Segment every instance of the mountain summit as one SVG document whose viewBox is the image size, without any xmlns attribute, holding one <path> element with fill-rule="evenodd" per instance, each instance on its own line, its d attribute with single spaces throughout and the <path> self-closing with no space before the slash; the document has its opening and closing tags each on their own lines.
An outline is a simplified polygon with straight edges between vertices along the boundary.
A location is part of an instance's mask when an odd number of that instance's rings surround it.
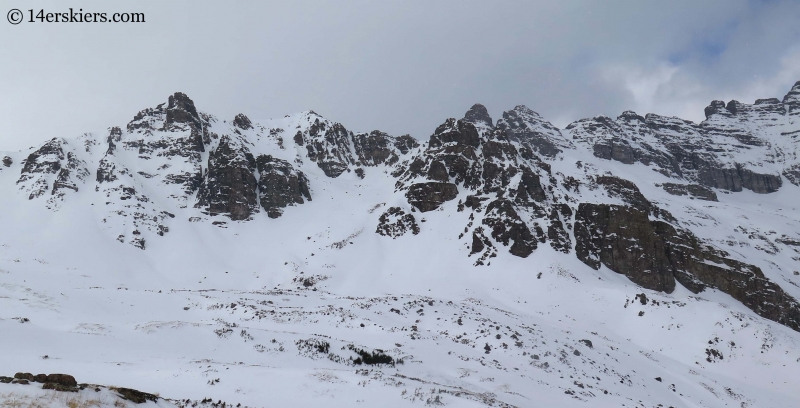
<svg viewBox="0 0 800 408">
<path fill-rule="evenodd" d="M 312 111 L 262 121 L 241 113 L 225 120 L 201 111 L 180 91 L 154 107 L 141 110 L 128 124 L 70 139 L 57 137 L 27 151 L 0 153 L 0 219 L 8 232 L 0 243 L 0 272 L 10 279 L 4 291 L 33 291 L 11 309 L 22 314 L 37 308 L 85 313 L 72 331 L 116 336 L 112 332 L 166 333 L 168 328 L 213 344 L 233 336 L 256 345 L 237 345 L 223 358 L 202 357 L 214 347 L 203 344 L 185 360 L 216 368 L 229 364 L 244 383 L 244 362 L 273 355 L 286 367 L 294 365 L 281 353 L 291 347 L 304 366 L 315 367 L 313 377 L 347 385 L 333 371 L 383 361 L 357 375 L 374 382 L 412 390 L 421 401 L 441 401 L 432 393 L 492 406 L 529 406 L 539 392 L 559 405 L 584 403 L 616 405 L 627 400 L 681 407 L 683 399 L 758 406 L 786 390 L 764 379 L 733 380 L 724 374 L 729 368 L 770 367 L 789 378 L 798 372 L 800 329 L 800 218 L 796 209 L 800 187 L 800 81 L 782 98 L 759 99 L 753 103 L 711 101 L 701 122 L 627 111 L 614 118 L 600 116 L 579 120 L 561 130 L 524 105 L 509 109 L 495 123 L 484 106 L 475 103 L 461 119 L 448 118 L 425 140 L 373 131 L 359 134 Z M 125 330 L 77 299 L 93 299 L 95 286 L 100 294 L 112 287 L 131 306 L 143 300 L 187 312 L 162 317 L 158 308 L 140 311 Z M 171 372 L 185 363 L 153 363 Z M 15 341 L 23 343 L 35 332 L 19 332 Z M 98 339 L 98 347 L 112 347 L 114 341 Z M 151 344 L 172 344 L 163 335 Z M 414 400 L 406 390 L 396 398 Z"/>
</svg>

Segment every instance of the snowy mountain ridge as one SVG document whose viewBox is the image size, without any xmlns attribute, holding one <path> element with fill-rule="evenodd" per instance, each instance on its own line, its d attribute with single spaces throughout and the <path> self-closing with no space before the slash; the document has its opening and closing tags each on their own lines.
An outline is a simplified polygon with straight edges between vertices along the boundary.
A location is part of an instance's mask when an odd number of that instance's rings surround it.
<svg viewBox="0 0 800 408">
<path fill-rule="evenodd" d="M 525 105 L 508 110 L 495 122 L 482 105 L 474 105 L 462 119 L 449 118 L 425 141 L 380 132 L 356 133 L 311 111 L 273 120 L 253 121 L 242 113 L 227 121 L 199 111 L 188 96 L 177 92 L 164 103 L 138 112 L 129 124 L 71 139 L 55 138 L 27 151 L 0 153 L 0 221 L 10 232 L 0 242 L 0 302 L 17 314 L 38 316 L 9 342 L 28 351 L 1 364 L 17 366 L 42 349 L 30 336 L 63 334 L 70 345 L 93 329 L 95 347 L 111 354 L 128 330 L 147 345 L 125 353 L 128 367 L 114 376 L 151 388 L 153 371 L 132 361 L 142 358 L 172 374 L 168 389 L 201 400 L 194 377 L 209 377 L 202 390 L 257 406 L 264 401 L 257 388 L 215 385 L 212 373 L 224 367 L 239 385 L 249 384 L 248 375 L 280 381 L 281 373 L 297 364 L 314 379 L 306 405 L 359 397 L 352 385 L 374 382 L 366 396 L 394 395 L 391 404 L 442 403 L 511 406 L 569 405 L 628 406 L 787 406 L 798 402 L 787 386 L 774 381 L 798 373 L 800 317 L 800 220 L 795 206 L 800 193 L 800 81 L 783 98 L 759 99 L 753 104 L 712 101 L 702 123 L 627 111 L 615 119 L 603 116 L 579 120 L 559 130 Z M 62 349 L 63 359 L 84 372 L 115 372 L 84 352 Z M 392 358 L 373 365 L 359 350 Z M 133 309 L 94 310 L 96 306 L 119 302 Z M 175 339 L 205 339 L 182 351 Z M 175 351 L 152 360 L 153 346 Z M 0 316 L 0 326 L 14 327 L 12 316 Z M 300 392 L 291 384 L 281 398 Z M 39 293 L 34 304 L 25 293 Z M 276 336 L 268 346 L 262 336 Z M 410 381 L 419 385 L 408 395 Z"/>
</svg>

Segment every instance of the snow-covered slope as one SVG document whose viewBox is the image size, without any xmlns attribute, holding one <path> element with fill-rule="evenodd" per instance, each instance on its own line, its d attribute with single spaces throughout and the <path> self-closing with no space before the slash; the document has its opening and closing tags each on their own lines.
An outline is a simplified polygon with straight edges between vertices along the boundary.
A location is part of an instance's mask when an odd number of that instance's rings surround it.
<svg viewBox="0 0 800 408">
<path fill-rule="evenodd" d="M 626 111 L 616 119 L 595 116 L 559 129 L 525 106 L 516 106 L 495 123 L 482 105 L 474 105 L 463 119 L 448 119 L 425 141 L 380 132 L 356 133 L 311 111 L 276 119 L 252 120 L 241 114 L 227 121 L 199 111 L 187 96 L 177 92 L 161 105 L 140 111 L 128 125 L 66 139 L 55 138 L 24 152 L 0 152 L 0 368 L 0 375 L 70 373 L 81 383 L 105 385 L 109 388 L 86 386 L 72 398 L 112 405 L 125 386 L 160 395 L 157 405 L 200 406 L 224 403 L 251 406 L 624 406 L 783 407 L 800 405 L 791 380 L 800 374 L 800 218 L 796 209 L 800 191 L 800 81 L 783 100 L 765 99 L 752 104 L 712 102 L 702 123 Z M 0 399 L 69 405 L 62 392 L 17 383 L 0 385 Z"/>
</svg>

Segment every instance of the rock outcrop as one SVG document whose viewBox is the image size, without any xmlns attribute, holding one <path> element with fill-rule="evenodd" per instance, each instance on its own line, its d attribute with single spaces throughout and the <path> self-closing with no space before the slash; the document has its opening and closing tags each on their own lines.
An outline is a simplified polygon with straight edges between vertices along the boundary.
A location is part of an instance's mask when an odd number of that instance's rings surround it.
<svg viewBox="0 0 800 408">
<path fill-rule="evenodd" d="M 728 242 L 739 245 L 736 226 L 725 239 L 713 238 L 695 226 L 728 228 L 713 214 L 737 198 L 735 193 L 746 189 L 762 195 L 800 187 L 800 128 L 795 115 L 800 114 L 800 82 L 783 98 L 758 99 L 754 104 L 714 101 L 705 109 L 706 119 L 699 124 L 677 118 L 626 111 L 615 118 L 601 116 L 577 121 L 560 130 L 523 105 L 507 111 L 495 123 L 484 106 L 475 103 L 461 119 L 448 118 L 422 143 L 407 135 L 396 137 L 380 131 L 356 133 L 311 111 L 264 123 L 255 123 L 242 113 L 226 123 L 200 111 L 186 94 L 174 93 L 166 102 L 139 112 L 127 126 L 109 128 L 107 134 L 82 136 L 75 141 L 54 139 L 24 153 L 28 156 L 18 164 L 5 155 L 0 168 L 20 168 L 20 175 L 16 182 L 22 196 L 35 203 L 44 197 L 52 210 L 74 194 L 92 194 L 100 228 L 118 241 L 144 249 L 153 237 L 167 234 L 175 211 L 190 212 L 190 220 L 202 222 L 219 215 L 239 222 L 255 219 L 263 210 L 265 223 L 313 199 L 311 193 L 353 187 L 349 193 L 363 193 L 374 180 L 390 180 L 395 185 L 386 210 L 377 218 L 376 235 L 409 240 L 421 233 L 426 217 L 450 216 L 459 221 L 453 231 L 440 231 L 459 241 L 473 265 L 488 265 L 500 254 L 532 259 L 542 249 L 575 255 L 592 269 L 606 266 L 648 289 L 670 292 L 680 283 L 696 293 L 710 287 L 729 294 L 761 315 L 799 330 L 797 302 L 777 284 L 768 280 L 757 264 L 771 277 L 783 272 L 784 263 L 772 269 L 765 259 L 751 260 L 733 250 L 731 255 L 718 248 Z M 792 231 L 753 232 L 747 233 L 765 242 L 754 248 L 771 254 L 798 250 Z M 635 173 L 647 168 L 658 173 L 645 178 Z"/>
<path fill-rule="evenodd" d="M 254 174 L 256 170 L 256 160 L 245 145 L 240 141 L 224 134 L 220 139 L 217 147 L 209 154 L 208 165 L 208 170 L 200 187 L 196 207 L 202 208 L 203 212 L 212 216 L 223 214 L 234 220 L 246 220 L 251 218 L 254 213 L 258 212 L 257 180 Z"/>
<path fill-rule="evenodd" d="M 579 259 L 594 269 L 599 269 L 603 265 L 614 271 L 625 275 L 635 283 L 646 288 L 670 293 L 674 290 L 676 281 L 697 294 L 708 287 L 727 293 L 760 315 L 800 331 L 800 304 L 777 285 L 766 279 L 759 268 L 727 258 L 724 252 L 702 243 L 690 231 L 677 228 L 661 220 L 651 220 L 647 212 L 628 206 L 601 204 L 581 203 L 577 210 L 575 226 L 576 252 Z"/>
<path fill-rule="evenodd" d="M 380 235 L 395 238 L 409 233 L 416 235 L 420 233 L 420 229 L 413 214 L 407 213 L 399 207 L 391 207 L 381 215 L 376 232 Z"/>
<path fill-rule="evenodd" d="M 422 212 L 432 211 L 440 207 L 444 202 L 454 200 L 458 194 L 458 189 L 455 184 L 442 182 L 427 182 L 425 183 L 418 183 L 411 186 L 406 193 L 406 197 L 411 205 Z"/>
<path fill-rule="evenodd" d="M 270 218 L 277 218 L 283 214 L 283 208 L 291 205 L 302 204 L 307 200 L 312 201 L 309 181 L 304 173 L 295 169 L 289 162 L 266 155 L 259 155 L 255 163 L 258 171 L 258 195 L 261 206 Z"/>
<path fill-rule="evenodd" d="M 707 201 L 718 201 L 716 193 L 712 190 L 703 186 L 695 184 L 687 184 L 665 183 L 660 186 L 668 193 L 679 196 L 689 196 L 689 197 Z"/>
<path fill-rule="evenodd" d="M 48 205 L 52 208 L 56 207 L 61 200 L 69 191 L 77 192 L 90 174 L 85 161 L 81 160 L 65 139 L 54 138 L 47 142 L 34 152 L 30 153 L 24 161 L 20 176 L 16 183 L 21 189 L 27 193 L 29 201 L 47 194 L 51 196 L 48 200 Z"/>
<path fill-rule="evenodd" d="M 482 127 L 490 129 L 494 127 L 494 123 L 485 106 L 481 104 L 475 104 L 464 114 L 464 120 L 468 122 L 473 124 L 477 128 Z"/>
<path fill-rule="evenodd" d="M 603 116 L 577 121 L 567 126 L 566 130 L 574 140 L 591 148 L 595 157 L 617 161 L 627 164 L 642 163 L 667 176 L 695 182 L 704 186 L 732 191 L 740 191 L 744 188 L 763 194 L 775 192 L 782 186 L 781 175 L 757 171 L 745 158 L 745 154 L 750 154 L 754 150 L 768 152 L 769 143 L 755 136 L 735 120 L 735 116 L 779 115 L 778 111 L 765 110 L 763 103 L 759 109 L 733 101 L 726 106 L 722 101 L 714 101 L 706 110 L 707 120 L 699 125 L 684 120 L 649 114 L 644 117 L 630 111 L 624 112 L 616 120 Z"/>
</svg>

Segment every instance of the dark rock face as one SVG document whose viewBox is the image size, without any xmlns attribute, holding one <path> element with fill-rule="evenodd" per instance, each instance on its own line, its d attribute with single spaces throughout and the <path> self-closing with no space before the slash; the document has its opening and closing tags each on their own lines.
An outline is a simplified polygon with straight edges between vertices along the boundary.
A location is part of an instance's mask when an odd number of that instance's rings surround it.
<svg viewBox="0 0 800 408">
<path fill-rule="evenodd" d="M 404 135 L 396 138 L 395 137 L 394 146 L 400 153 L 404 155 L 410 153 L 412 149 L 419 147 L 419 142 L 414 138 L 408 135 Z"/>
<path fill-rule="evenodd" d="M 6 156 L 2 159 L 2 164 L 6 167 L 11 167 L 11 166 L 13 163 L 12 157 Z"/>
<path fill-rule="evenodd" d="M 777 98 L 767 98 L 763 99 L 757 99 L 754 104 L 757 105 L 770 105 L 779 104 L 782 102 Z"/>
<path fill-rule="evenodd" d="M 792 166 L 785 169 L 782 175 L 788 179 L 792 184 L 796 186 L 800 186 L 800 164 L 796 164 Z"/>
<path fill-rule="evenodd" d="M 410 232 L 414 235 L 419 234 L 420 229 L 413 214 L 406 213 L 404 210 L 399 207 L 391 207 L 381 215 L 376 232 L 380 235 L 395 238 L 402 236 Z"/>
<path fill-rule="evenodd" d="M 200 118 L 193 102 L 187 95 L 180 92 L 177 92 L 168 98 L 168 102 L 166 110 L 166 114 L 165 127 L 174 124 L 192 124 L 200 127 Z"/>
<path fill-rule="evenodd" d="M 477 126 L 485 126 L 491 128 L 494 126 L 493 121 L 488 112 L 485 106 L 479 104 L 475 104 L 465 113 L 464 120 L 473 124 Z"/>
<path fill-rule="evenodd" d="M 245 115 L 240 113 L 241 114 L 237 114 L 232 123 L 236 127 L 243 130 L 253 129 L 253 127 L 252 123 L 249 118 Z"/>
<path fill-rule="evenodd" d="M 706 118 L 708 118 L 715 114 L 725 115 L 726 116 L 730 116 L 731 112 L 726 108 L 726 104 L 722 101 L 718 100 L 715 100 L 710 103 L 710 105 L 706 107 L 704 111 Z"/>
<path fill-rule="evenodd" d="M 313 112 L 305 112 L 301 124 L 293 137 L 295 144 L 306 147 L 307 157 L 318 165 L 328 177 L 336 178 L 342 174 L 363 166 L 394 165 L 399 161 L 401 156 L 408 154 L 411 150 L 419 147 L 419 143 L 413 138 L 407 135 L 395 137 L 376 130 L 369 133 L 354 134 L 339 123 L 329 121 Z"/>
<path fill-rule="evenodd" d="M 712 190 L 703 186 L 695 184 L 685 184 L 665 183 L 661 186 L 667 193 L 679 196 L 685 196 L 687 195 L 691 197 L 707 201 L 718 201 L 716 193 Z"/>
<path fill-rule="evenodd" d="M 693 292 L 698 293 L 708 287 L 715 288 L 729 294 L 763 317 L 773 320 L 800 331 L 800 305 L 777 285 L 767 280 L 757 267 L 729 259 L 725 253 L 714 248 L 704 245 L 689 231 L 677 229 L 668 223 L 659 220 L 651 221 L 646 212 L 627 206 L 581 203 L 578 208 L 575 223 L 576 253 L 579 259 L 597 270 L 601 264 L 616 272 L 624 274 L 635 283 L 649 289 L 670 292 L 674 289 L 676 280 Z"/>
<path fill-rule="evenodd" d="M 143 392 L 134 389 L 126 388 L 116 387 L 111 389 L 115 391 L 123 398 L 137 404 L 143 404 L 149 401 L 157 402 L 158 398 L 156 395 Z"/>
<path fill-rule="evenodd" d="M 457 145 L 469 146 L 474 148 L 479 146 L 480 142 L 480 138 L 477 130 L 473 124 L 462 120 L 457 120 L 450 118 L 443 124 L 439 126 L 431 137 L 429 143 L 429 149 L 442 147 L 445 144 L 453 143 Z"/>
<path fill-rule="evenodd" d="M 566 204 L 561 204 L 552 208 L 549 217 L 550 221 L 550 225 L 548 226 L 547 237 L 550 241 L 550 245 L 556 250 L 567 254 L 571 252 L 572 244 L 570 237 L 565 225 L 571 218 L 573 213 L 571 207 Z"/>
<path fill-rule="evenodd" d="M 502 119 L 498 121 L 497 126 L 508 140 L 518 142 L 523 146 L 538 154 L 548 157 L 554 157 L 564 149 L 570 147 L 571 143 L 562 136 L 560 130 L 545 120 L 537 113 L 523 105 L 519 105 L 512 110 L 504 112 Z"/>
<path fill-rule="evenodd" d="M 553 188 L 556 183 L 547 164 L 531 149 L 507 138 L 504 130 L 497 127 L 490 129 L 484 121 L 476 125 L 466 120 L 449 119 L 437 128 L 431 137 L 427 148 L 394 175 L 399 178 L 396 188 L 406 190 L 406 196 L 412 206 L 424 212 L 438 208 L 445 201 L 455 198 L 462 189 L 470 192 L 465 201 L 458 204 L 458 211 L 471 210 L 469 221 L 458 239 L 471 239 L 471 255 L 480 253 L 474 265 L 484 265 L 497 253 L 495 242 L 508 247 L 510 254 L 526 258 L 541 244 L 551 238 L 551 245 L 563 252 L 571 251 L 570 229 L 572 212 L 567 205 L 563 211 L 557 210 L 551 215 Z M 526 118 L 525 126 L 530 125 L 530 119 Z M 423 183 L 419 182 L 420 177 L 429 181 Z"/>
<path fill-rule="evenodd" d="M 789 115 L 800 115 L 800 80 L 794 84 L 794 85 L 790 91 L 784 97 L 782 102 L 786 109 L 786 113 Z"/>
<path fill-rule="evenodd" d="M 274 158 L 268 155 L 260 155 L 256 160 L 256 164 L 259 175 L 258 186 L 258 195 L 261 205 L 270 218 L 278 218 L 283 212 L 283 208 L 291 205 L 302 204 L 307 200 L 311 202 L 311 193 L 308 179 L 304 173 L 294 169 L 290 162 Z"/>
<path fill-rule="evenodd" d="M 86 163 L 78 158 L 72 151 L 64 151 L 65 141 L 55 138 L 47 142 L 28 156 L 24 162 L 20 177 L 15 184 L 27 186 L 30 200 L 41 196 L 48 192 L 55 198 L 61 198 L 66 194 L 66 190 L 79 191 L 78 183 L 82 183 L 89 174 Z M 54 182 L 50 186 L 48 175 L 56 174 Z"/>
<path fill-rule="evenodd" d="M 60 384 L 52 383 L 48 382 L 43 384 L 42 389 L 52 390 L 56 391 L 65 392 L 79 392 L 80 388 L 76 386 L 67 386 Z"/>
<path fill-rule="evenodd" d="M 762 194 L 771 193 L 776 191 L 782 186 L 782 181 L 780 175 L 766 174 L 760 174 L 744 168 L 740 165 L 736 165 L 735 168 L 717 168 L 698 160 L 698 181 L 706 186 L 713 187 L 736 192 L 742 191 L 743 187 Z"/>
<path fill-rule="evenodd" d="M 136 139 L 131 138 L 123 143 L 127 150 L 138 149 L 141 159 L 153 154 L 171 157 L 178 157 L 189 158 L 196 162 L 200 160 L 199 152 L 205 152 L 205 145 L 210 143 L 212 136 L 207 129 L 210 119 L 207 115 L 199 114 L 193 103 L 185 94 L 178 92 L 168 98 L 166 109 L 163 103 L 154 108 L 150 108 L 140 111 L 127 126 L 128 133 L 139 134 L 145 137 Z M 180 132 L 188 132 L 188 135 L 176 135 L 168 139 L 160 138 L 151 139 L 146 136 L 152 136 L 155 131 Z"/>
<path fill-rule="evenodd" d="M 34 375 L 30 373 L 29 373 L 17 372 L 19 373 L 15 373 L 14 378 L 17 379 L 21 379 L 29 381 L 34 381 Z"/>
<path fill-rule="evenodd" d="M 385 133 L 376 130 L 368 134 L 358 134 L 353 136 L 353 140 L 357 159 L 359 164 L 370 166 L 376 166 L 384 163 L 390 165 L 397 163 L 400 157 L 395 153 L 395 149 L 392 148 L 395 141 L 392 137 Z"/>
<path fill-rule="evenodd" d="M 451 183 L 435 182 L 413 184 L 407 191 L 406 196 L 408 202 L 422 212 L 432 211 L 440 207 L 444 202 L 452 200 L 456 198 L 458 194 L 458 189 L 456 185 Z"/>
<path fill-rule="evenodd" d="M 575 221 L 576 253 L 578 259 L 597 270 L 602 263 L 615 272 L 624 274 L 637 284 L 646 288 L 670 293 L 674 290 L 675 284 L 671 266 L 666 258 L 664 240 L 656 234 L 647 212 L 626 206 L 581 203 L 578 208 Z"/>
<path fill-rule="evenodd" d="M 510 249 L 510 254 L 524 258 L 530 255 L 537 247 L 537 242 L 527 225 L 522 220 L 515 209 L 513 204 L 508 199 L 498 199 L 488 204 L 485 216 L 482 223 L 490 229 L 492 238 L 508 246 L 509 242 L 513 242 Z"/>
<path fill-rule="evenodd" d="M 651 203 L 644 196 L 633 182 L 618 177 L 610 176 L 601 176 L 596 178 L 597 184 L 604 187 L 611 197 L 620 198 L 626 203 L 638 210 L 647 213 L 651 211 Z"/>
<path fill-rule="evenodd" d="M 319 166 L 328 177 L 336 178 L 348 169 L 350 165 L 355 163 L 350 148 L 350 133 L 340 123 L 331 123 L 311 112 L 313 120 L 306 133 L 298 132 L 295 138 L 295 142 L 300 145 L 305 145 L 308 158 Z"/>
<path fill-rule="evenodd" d="M 198 193 L 198 201 L 195 207 L 203 208 L 203 212 L 213 216 L 223 214 L 234 220 L 243 220 L 250 219 L 253 213 L 258 212 L 257 183 L 254 173 L 256 169 L 256 161 L 245 145 L 226 135 L 221 137 L 219 144 L 215 150 L 210 153 L 208 161 L 208 171 Z"/>
<path fill-rule="evenodd" d="M 46 376 L 46 382 L 50 383 L 59 384 L 65 386 L 71 387 L 75 387 L 78 385 L 75 378 L 73 376 L 66 374 L 50 374 Z"/>
</svg>

